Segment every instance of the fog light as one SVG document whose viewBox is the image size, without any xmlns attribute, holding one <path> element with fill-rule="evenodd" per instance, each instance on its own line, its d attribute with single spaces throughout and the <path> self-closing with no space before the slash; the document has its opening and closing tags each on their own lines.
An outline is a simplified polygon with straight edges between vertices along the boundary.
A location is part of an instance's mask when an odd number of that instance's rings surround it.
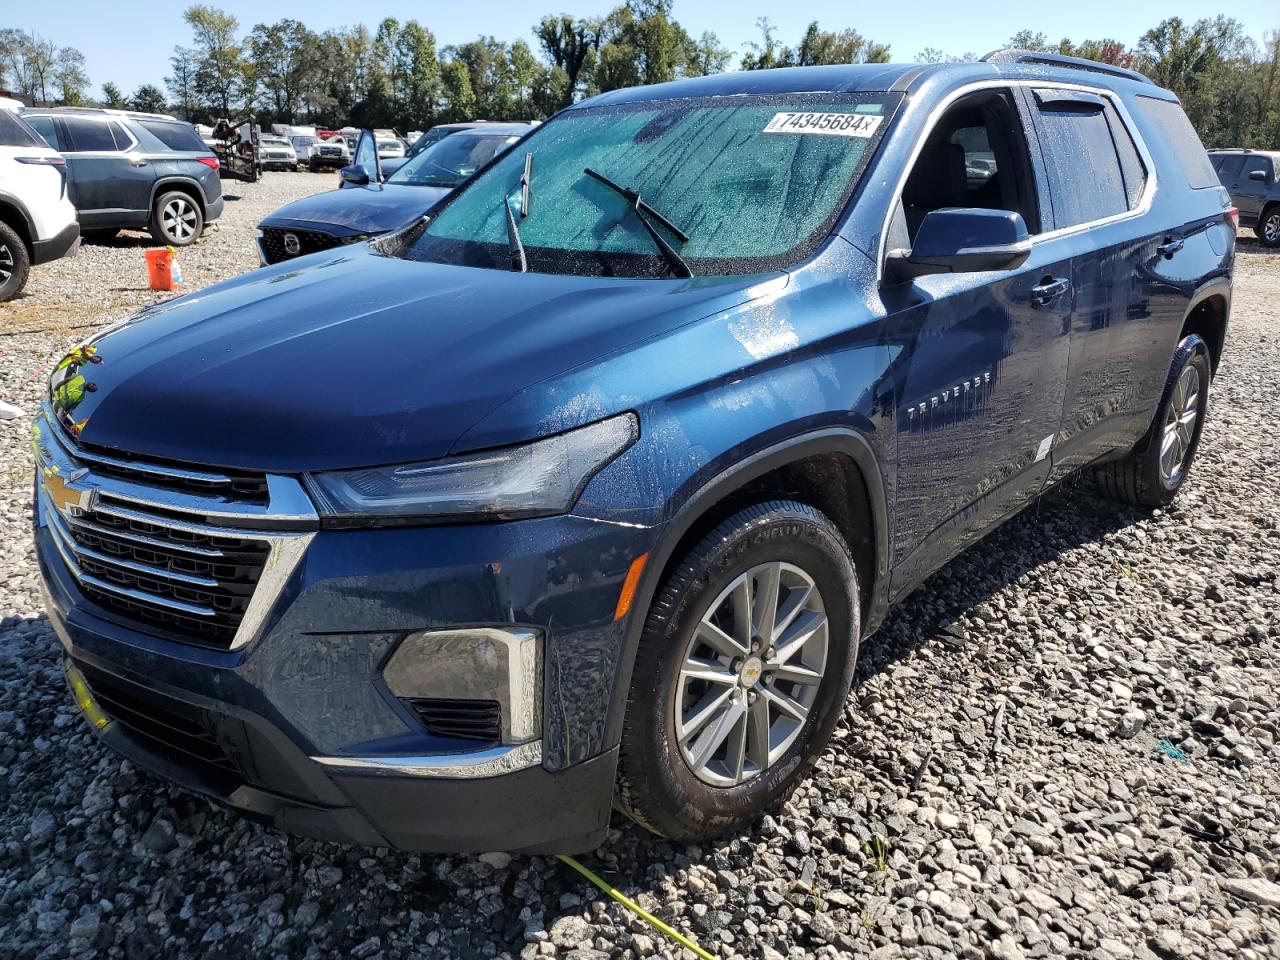
<svg viewBox="0 0 1280 960">
<path fill-rule="evenodd" d="M 454 723 L 435 731 L 450 736 L 465 736 L 457 721 L 477 704 L 497 704 L 499 741 L 503 744 L 519 744 L 539 739 L 541 730 L 542 670 L 542 633 L 536 629 L 485 627 L 411 634 L 402 641 L 384 668 L 384 679 L 393 695 L 410 703 L 430 730 L 433 717 L 446 716 Z M 421 700 L 431 703 L 430 710 L 417 709 Z"/>
</svg>

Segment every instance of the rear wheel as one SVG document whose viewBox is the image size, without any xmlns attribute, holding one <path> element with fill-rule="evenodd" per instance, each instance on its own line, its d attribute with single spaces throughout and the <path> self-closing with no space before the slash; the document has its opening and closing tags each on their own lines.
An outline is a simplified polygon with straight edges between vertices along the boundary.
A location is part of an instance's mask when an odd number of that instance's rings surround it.
<svg viewBox="0 0 1280 960">
<path fill-rule="evenodd" d="M 1270 247 L 1280 247 L 1280 205 L 1273 205 L 1264 212 L 1255 229 L 1256 235 L 1263 245 Z"/>
<path fill-rule="evenodd" d="M 159 196 L 154 205 L 150 228 L 151 235 L 157 242 L 178 247 L 190 245 L 200 238 L 204 223 L 203 214 L 198 203 L 187 193 L 180 191 L 170 191 Z"/>
<path fill-rule="evenodd" d="M 804 503 L 777 501 L 744 509 L 719 525 L 682 559 L 660 589 L 646 620 L 631 684 L 619 764 L 618 805 L 642 826 L 673 839 L 705 838 L 742 827 L 788 795 L 813 766 L 839 718 L 852 678 L 859 636 L 857 575 L 842 536 L 826 516 Z"/>
<path fill-rule="evenodd" d="M 1126 457 L 1100 465 L 1094 470 L 1100 486 L 1110 498 L 1150 508 L 1165 506 L 1173 500 L 1189 472 L 1198 444 L 1206 415 L 1212 368 L 1208 348 L 1200 336 L 1193 334 L 1183 338 L 1176 350 L 1160 406 L 1148 434 Z"/>
<path fill-rule="evenodd" d="M 0 221 L 0 302 L 11 300 L 23 290 L 29 274 L 30 263 L 26 247 L 14 230 L 4 223 Z"/>
</svg>

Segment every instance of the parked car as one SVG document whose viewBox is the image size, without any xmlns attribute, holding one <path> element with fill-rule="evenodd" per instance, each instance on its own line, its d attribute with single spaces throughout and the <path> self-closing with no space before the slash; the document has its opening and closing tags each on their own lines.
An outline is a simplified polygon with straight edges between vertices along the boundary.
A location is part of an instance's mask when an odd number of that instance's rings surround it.
<svg viewBox="0 0 1280 960">
<path fill-rule="evenodd" d="M 0 302 L 11 300 L 21 293 L 27 281 L 30 267 L 77 254 L 80 241 L 75 209 L 68 197 L 66 163 L 16 111 L 0 103 Z"/>
<path fill-rule="evenodd" d="M 383 239 L 266 268 L 155 306 L 86 342 L 54 371 L 38 438 L 37 555 L 74 695 L 100 737 L 134 762 L 292 831 L 399 849 L 576 851 L 601 842 L 614 803 L 648 829 L 679 839 L 745 829 L 809 773 L 844 710 L 861 638 L 932 571 L 1076 470 L 1092 468 L 1104 493 L 1145 510 L 1170 504 L 1191 471 L 1228 322 L 1236 215 L 1176 97 L 1135 72 L 1053 55 L 1004 51 L 972 64 L 834 66 L 723 74 L 610 92 L 564 109 L 416 222 Z M 966 144 L 984 144 L 997 166 L 979 188 L 967 184 Z"/>
<path fill-rule="evenodd" d="M 381 140 L 375 153 L 371 136 L 367 132 L 356 152 L 356 166 L 343 168 L 343 188 L 306 197 L 275 210 L 260 222 L 257 239 L 261 263 L 269 264 L 382 235 L 422 215 L 482 166 L 533 128 L 527 124 L 491 124 L 461 133 L 421 153 L 384 180 L 380 174 Z"/>
<path fill-rule="evenodd" d="M 260 136 L 260 145 L 259 154 L 261 164 L 264 170 L 281 170 L 292 171 L 297 169 L 298 163 L 297 155 L 290 141 L 284 137 L 277 135 L 264 135 Z"/>
<path fill-rule="evenodd" d="M 1280 247 L 1280 151 L 1236 150 L 1210 150 L 1209 155 L 1221 183 L 1228 189 L 1233 203 L 1238 208 L 1242 227 L 1252 227 L 1257 238 L 1267 247 Z"/>
<path fill-rule="evenodd" d="M 536 122 L 526 124 L 522 122 L 474 121 L 475 122 L 441 124 L 434 126 L 425 132 L 410 138 L 410 145 L 402 158 L 383 158 L 383 176 L 390 176 L 406 161 L 416 156 L 445 137 L 461 131 L 483 129 L 492 125 L 508 126 L 512 125 L 533 126 Z"/>
<path fill-rule="evenodd" d="M 399 159 L 405 157 L 406 149 L 404 143 L 398 139 L 394 138 L 380 138 L 376 140 L 377 152 L 380 159 Z"/>
<path fill-rule="evenodd" d="M 205 227 L 221 216 L 223 205 L 218 161 L 190 124 L 165 115 L 90 108 L 40 108 L 23 111 L 23 118 L 65 157 L 69 176 L 69 190 L 84 237 L 95 239 L 111 238 L 121 229 L 147 229 L 157 243 L 182 247 L 197 241 Z"/>
<path fill-rule="evenodd" d="M 308 156 L 308 169 L 313 173 L 326 169 L 337 169 L 349 165 L 351 152 L 345 139 L 341 134 L 337 134 L 326 140 L 318 140 L 311 145 Z"/>
</svg>

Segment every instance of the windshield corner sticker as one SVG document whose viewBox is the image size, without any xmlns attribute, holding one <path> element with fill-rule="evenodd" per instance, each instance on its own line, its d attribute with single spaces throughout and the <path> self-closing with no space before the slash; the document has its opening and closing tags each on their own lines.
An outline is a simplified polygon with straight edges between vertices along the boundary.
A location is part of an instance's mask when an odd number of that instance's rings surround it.
<svg viewBox="0 0 1280 960">
<path fill-rule="evenodd" d="M 779 112 L 772 117 L 763 129 L 763 133 L 776 134 L 791 133 L 829 135 L 862 138 L 870 138 L 883 120 L 882 116 L 865 114 L 814 112 Z"/>
</svg>

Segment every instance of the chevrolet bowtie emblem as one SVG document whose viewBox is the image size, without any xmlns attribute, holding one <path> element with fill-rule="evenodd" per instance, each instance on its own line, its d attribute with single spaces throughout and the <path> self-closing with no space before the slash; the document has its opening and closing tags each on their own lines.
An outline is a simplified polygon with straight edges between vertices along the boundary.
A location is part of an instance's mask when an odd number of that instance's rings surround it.
<svg viewBox="0 0 1280 960">
<path fill-rule="evenodd" d="M 92 509 L 97 493 L 97 487 L 73 487 L 73 483 L 88 473 L 87 468 L 80 468 L 64 473 L 60 472 L 55 464 L 42 470 L 45 492 L 56 509 L 67 515 L 79 515 Z"/>
</svg>

